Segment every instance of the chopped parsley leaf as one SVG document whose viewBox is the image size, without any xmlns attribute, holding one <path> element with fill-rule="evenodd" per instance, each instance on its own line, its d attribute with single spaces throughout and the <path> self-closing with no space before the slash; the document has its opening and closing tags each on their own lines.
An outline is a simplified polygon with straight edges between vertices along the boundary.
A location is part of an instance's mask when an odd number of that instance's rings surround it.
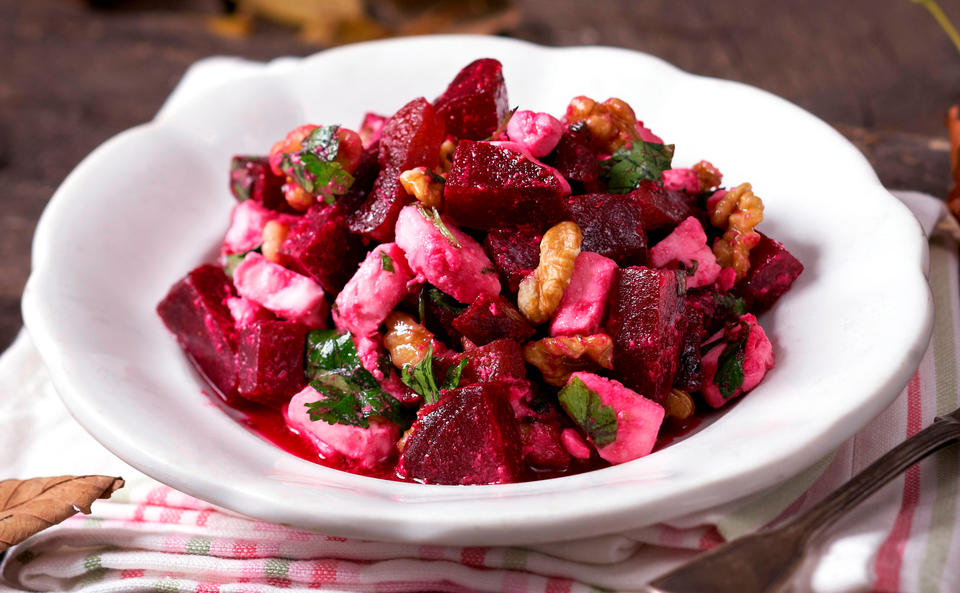
<svg viewBox="0 0 960 593">
<path fill-rule="evenodd" d="M 674 145 L 665 145 L 637 140 L 616 150 L 611 157 L 602 163 L 604 174 L 609 191 L 613 193 L 628 193 L 640 186 L 642 181 L 647 180 L 659 182 L 663 171 L 671 168 L 671 164 L 674 151 Z"/>
<path fill-rule="evenodd" d="M 383 251 L 380 252 L 381 264 L 381 268 L 385 271 L 393 273 L 395 270 L 392 258 L 388 254 Z"/>
<path fill-rule="evenodd" d="M 612 407 L 604 405 L 598 394 L 587 387 L 585 383 L 574 376 L 558 394 L 559 402 L 564 410 L 593 442 L 599 447 L 604 447 L 616 441 L 618 427 L 616 413 Z"/>
</svg>

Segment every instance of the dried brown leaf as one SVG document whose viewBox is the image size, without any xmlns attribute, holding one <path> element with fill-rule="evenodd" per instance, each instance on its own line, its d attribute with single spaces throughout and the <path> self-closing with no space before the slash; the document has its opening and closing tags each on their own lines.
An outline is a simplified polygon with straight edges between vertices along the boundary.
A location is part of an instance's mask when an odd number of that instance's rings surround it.
<svg viewBox="0 0 960 593">
<path fill-rule="evenodd" d="M 109 498 L 113 492 L 124 485 L 122 477 L 95 476 L 66 476 L 0 481 L 0 552 L 47 528 L 60 522 L 80 511 L 89 515 L 91 502 L 100 498 Z"/>
</svg>

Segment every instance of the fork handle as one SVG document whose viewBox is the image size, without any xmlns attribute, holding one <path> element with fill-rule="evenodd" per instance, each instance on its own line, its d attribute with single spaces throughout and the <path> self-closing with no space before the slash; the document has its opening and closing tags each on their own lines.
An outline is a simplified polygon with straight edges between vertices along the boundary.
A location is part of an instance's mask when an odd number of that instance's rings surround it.
<svg viewBox="0 0 960 593">
<path fill-rule="evenodd" d="M 950 415 L 938 418 L 930 425 L 891 450 L 817 504 L 791 522 L 794 528 L 804 531 L 807 537 L 813 536 L 905 470 L 934 452 L 953 443 L 960 441 L 960 415 L 955 412 Z"/>
</svg>

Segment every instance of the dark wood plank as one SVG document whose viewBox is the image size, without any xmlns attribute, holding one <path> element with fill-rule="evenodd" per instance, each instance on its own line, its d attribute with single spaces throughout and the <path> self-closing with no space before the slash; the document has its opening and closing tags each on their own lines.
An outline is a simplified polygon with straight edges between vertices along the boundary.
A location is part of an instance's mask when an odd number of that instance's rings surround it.
<svg viewBox="0 0 960 593">
<path fill-rule="evenodd" d="M 773 3 L 750 0 L 711 1 L 631 0 L 518 0 L 524 16 L 512 36 L 550 45 L 606 44 L 648 51 L 695 73 L 740 80 L 780 94 L 836 125 L 864 151 L 886 184 L 945 194 L 948 176 L 942 115 L 948 104 L 960 102 L 960 57 L 927 14 L 909 0 L 789 0 Z M 220 8 L 218 0 L 118 1 L 118 10 L 92 10 L 79 0 L 0 0 L 0 339 L 0 348 L 10 342 L 20 324 L 19 298 L 29 270 L 30 241 L 37 218 L 55 188 L 84 155 L 115 133 L 150 119 L 190 63 L 207 55 L 226 54 L 258 59 L 314 53 L 319 48 L 301 42 L 290 29 L 263 24 L 246 40 L 223 39 L 209 34 L 205 18 Z M 960 23 L 960 4 L 943 2 L 949 16 Z"/>
</svg>

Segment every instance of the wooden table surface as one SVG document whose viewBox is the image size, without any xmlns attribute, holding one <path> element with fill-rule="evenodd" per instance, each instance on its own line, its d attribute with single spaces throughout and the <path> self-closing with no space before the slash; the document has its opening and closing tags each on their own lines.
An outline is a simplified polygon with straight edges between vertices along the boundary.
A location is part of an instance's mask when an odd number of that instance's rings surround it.
<svg viewBox="0 0 960 593">
<path fill-rule="evenodd" d="M 518 0 L 522 21 L 508 35 L 548 45 L 599 44 L 621 46 L 649 52 L 692 72 L 747 82 L 783 96 L 833 124 L 864 151 L 882 179 L 889 187 L 919 189 L 943 196 L 948 188 L 948 147 L 942 121 L 947 106 L 960 102 L 960 56 L 926 11 L 908 0 L 730 0 L 719 2 L 712 0 Z M 292 31 L 275 25 L 258 26 L 253 35 L 243 40 L 219 38 L 208 31 L 206 17 L 222 8 L 217 0 L 118 0 L 111 9 L 93 9 L 78 0 L 0 0 L 0 347 L 6 347 L 20 326 L 19 301 L 28 273 L 30 242 L 38 216 L 58 184 L 88 152 L 117 132 L 150 119 L 191 62 L 209 55 L 226 54 L 258 59 L 314 53 L 318 48 L 300 41 Z M 947 14 L 960 25 L 960 0 L 940 0 Z M 816 171 L 798 172 L 799 181 L 815 180 Z"/>
</svg>

